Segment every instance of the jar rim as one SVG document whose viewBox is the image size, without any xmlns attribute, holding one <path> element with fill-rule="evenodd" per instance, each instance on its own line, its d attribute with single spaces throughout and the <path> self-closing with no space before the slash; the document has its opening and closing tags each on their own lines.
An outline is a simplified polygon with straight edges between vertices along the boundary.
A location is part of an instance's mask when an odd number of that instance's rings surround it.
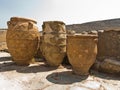
<svg viewBox="0 0 120 90">
<path fill-rule="evenodd" d="M 64 24 L 64 25 L 66 24 L 62 21 L 44 21 L 43 24 L 48 23 L 53 23 Z"/>
<path fill-rule="evenodd" d="M 10 21 L 31 21 L 35 23 L 36 24 L 38 23 L 34 20 L 29 18 L 19 17 L 12 17 L 11 16 Z"/>
<path fill-rule="evenodd" d="M 76 37 L 77 39 L 77 37 L 90 38 L 97 38 L 98 36 L 98 35 L 86 34 L 72 34 L 74 35 L 69 35 L 66 37 Z"/>
</svg>

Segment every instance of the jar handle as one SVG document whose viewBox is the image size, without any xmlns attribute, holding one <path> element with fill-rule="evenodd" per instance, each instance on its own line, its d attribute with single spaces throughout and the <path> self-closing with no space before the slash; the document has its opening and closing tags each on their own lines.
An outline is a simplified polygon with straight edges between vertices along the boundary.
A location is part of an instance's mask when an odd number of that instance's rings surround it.
<svg viewBox="0 0 120 90">
<path fill-rule="evenodd" d="M 8 21 L 7 24 L 8 27 L 10 25 L 10 21 Z"/>
<path fill-rule="evenodd" d="M 33 23 L 32 22 L 28 22 L 28 29 L 32 29 L 33 27 Z"/>
</svg>

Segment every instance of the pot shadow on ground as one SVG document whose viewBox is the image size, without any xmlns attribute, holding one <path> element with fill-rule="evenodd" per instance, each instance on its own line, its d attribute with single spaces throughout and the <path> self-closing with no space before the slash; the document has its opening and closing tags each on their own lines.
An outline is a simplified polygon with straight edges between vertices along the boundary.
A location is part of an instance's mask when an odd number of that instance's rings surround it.
<svg viewBox="0 0 120 90">
<path fill-rule="evenodd" d="M 41 72 L 45 72 L 53 70 L 55 70 L 58 68 L 56 67 L 50 67 L 43 63 L 43 61 L 38 60 L 37 59 L 38 63 L 37 65 L 29 66 L 21 66 L 17 65 L 13 62 L 12 62 L 11 58 L 12 59 L 11 57 L 0 57 L 0 72 L 4 72 L 16 70 L 18 73 L 34 73 Z M 54 73 L 53 73 L 49 75 L 48 75 L 46 79 L 49 81 L 53 82 L 54 83 L 56 82 L 57 84 L 57 80 L 53 80 L 55 79 L 53 78 L 57 76 L 54 76 L 58 74 L 58 76 L 61 76 L 57 78 L 60 79 L 60 77 L 64 78 L 63 82 L 61 81 L 58 83 L 64 84 L 68 83 L 65 81 L 67 80 L 69 85 L 69 83 L 73 83 L 75 82 L 85 80 L 80 78 L 82 77 L 80 75 L 79 77 L 81 77 L 76 79 L 77 76 L 78 78 L 78 76 L 72 74 L 72 72 L 71 72 L 67 71 L 69 72 Z M 115 80 L 120 80 L 120 74 L 116 74 L 112 75 L 114 74 L 109 74 L 93 70 L 90 70 L 90 75 L 97 77 L 104 78 L 102 79 Z M 71 66 L 67 65 L 69 66 L 65 65 L 64 67 L 68 69 L 68 70 L 71 69 Z M 73 79 L 71 78 L 75 77 L 75 80 L 70 80 L 68 79 Z M 63 77 L 65 76 L 66 78 Z"/>
<path fill-rule="evenodd" d="M 53 83 L 58 84 L 70 84 L 78 82 L 81 82 L 87 79 L 89 77 L 87 76 L 82 76 L 73 74 L 73 72 L 71 71 L 65 71 L 61 72 L 55 72 L 51 74 L 49 74 L 46 78 L 47 80 Z M 118 76 L 113 75 L 105 73 L 95 71 L 91 71 L 90 74 L 92 76 L 98 77 L 103 79 L 112 80 L 120 80 L 120 77 Z"/>
<path fill-rule="evenodd" d="M 11 59 L 11 57 L 3 57 L 1 58 L 0 59 L 0 72 L 4 72 L 11 71 L 15 70 L 20 73 L 31 73 L 44 72 L 54 70 L 58 68 L 56 67 L 50 67 L 47 65 L 43 63 L 45 62 L 41 61 L 36 60 L 38 61 L 37 62 L 31 66 L 32 65 L 26 66 L 20 66 L 14 63 Z"/>
<path fill-rule="evenodd" d="M 118 74 L 112 74 L 104 72 L 99 71 L 92 69 L 90 71 L 90 75 L 93 76 L 98 77 L 103 79 L 112 80 L 120 80 L 120 73 Z"/>
<path fill-rule="evenodd" d="M 9 61 L 11 61 L 12 58 L 10 57 L 0 57 L 0 62 Z"/>
<path fill-rule="evenodd" d="M 55 72 L 51 74 L 49 74 L 46 78 L 47 80 L 53 83 L 58 84 L 71 84 L 76 82 L 80 82 L 87 79 L 89 77 L 87 76 L 81 76 L 73 74 L 73 72 L 71 71 L 65 71 L 61 72 Z"/>
<path fill-rule="evenodd" d="M 31 73 L 44 72 L 55 70 L 58 68 L 56 67 L 50 67 L 44 64 L 40 64 L 36 66 L 32 66 L 28 67 L 27 66 L 23 68 L 15 70 L 18 72 L 21 73 Z"/>
</svg>

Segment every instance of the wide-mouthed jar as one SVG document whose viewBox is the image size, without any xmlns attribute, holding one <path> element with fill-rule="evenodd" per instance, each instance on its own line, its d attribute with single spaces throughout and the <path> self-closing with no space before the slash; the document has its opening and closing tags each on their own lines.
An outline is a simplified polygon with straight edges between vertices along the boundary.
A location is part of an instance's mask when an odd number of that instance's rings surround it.
<svg viewBox="0 0 120 90">
<path fill-rule="evenodd" d="M 7 22 L 8 26 L 8 28 L 6 38 L 8 49 L 13 59 L 13 61 L 19 65 L 28 65 L 32 62 L 34 62 L 34 58 L 33 58 L 37 50 L 38 46 L 39 36 L 39 32 L 37 26 L 35 25 L 37 22 L 33 20 L 25 18 L 17 17 L 13 17 L 10 19 L 11 20 Z"/>
<path fill-rule="evenodd" d="M 94 63 L 96 59 L 97 49 L 97 35 L 88 35 L 90 34 L 84 35 L 77 34 L 75 35 L 71 35 L 67 37 L 67 53 L 69 61 L 73 68 L 74 73 L 80 75 L 87 75 L 89 74 L 89 70 L 90 68 Z"/>
</svg>

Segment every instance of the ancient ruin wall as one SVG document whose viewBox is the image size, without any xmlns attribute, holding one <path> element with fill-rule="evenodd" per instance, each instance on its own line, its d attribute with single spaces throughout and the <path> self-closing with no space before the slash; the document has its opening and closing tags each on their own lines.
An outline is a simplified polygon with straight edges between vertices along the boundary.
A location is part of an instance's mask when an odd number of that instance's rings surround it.
<svg viewBox="0 0 120 90">
<path fill-rule="evenodd" d="M 6 39 L 6 33 L 7 29 L 0 29 L 0 51 L 3 50 L 7 50 Z"/>
<path fill-rule="evenodd" d="M 115 58 L 119 60 L 120 60 L 120 30 L 108 30 L 110 31 L 99 32 L 98 35 L 99 36 L 98 39 L 98 56 L 97 54 L 98 59 L 102 59 L 102 60 L 109 57 Z"/>
<path fill-rule="evenodd" d="M 0 42 L 6 42 L 6 33 L 7 29 L 0 29 Z"/>
</svg>

